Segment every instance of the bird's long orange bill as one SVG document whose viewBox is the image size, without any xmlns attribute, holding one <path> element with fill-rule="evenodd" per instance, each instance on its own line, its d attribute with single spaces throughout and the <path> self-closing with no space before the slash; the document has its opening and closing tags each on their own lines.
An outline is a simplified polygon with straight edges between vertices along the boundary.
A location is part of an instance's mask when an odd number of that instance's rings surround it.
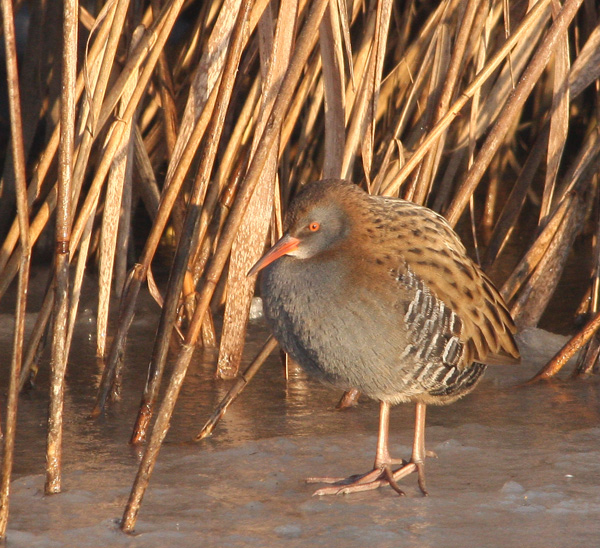
<svg viewBox="0 0 600 548">
<path fill-rule="evenodd" d="M 279 258 L 289 253 L 297 248 L 301 240 L 290 235 L 285 235 L 260 259 L 259 259 L 249 271 L 246 275 L 249 277 L 257 273 L 265 267 Z"/>
</svg>

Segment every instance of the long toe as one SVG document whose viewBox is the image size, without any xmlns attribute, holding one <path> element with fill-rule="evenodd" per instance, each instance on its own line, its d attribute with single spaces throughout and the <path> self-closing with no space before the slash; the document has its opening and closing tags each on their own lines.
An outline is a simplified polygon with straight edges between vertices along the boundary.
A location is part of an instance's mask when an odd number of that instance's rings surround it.
<svg viewBox="0 0 600 548">
<path fill-rule="evenodd" d="M 407 463 L 402 460 L 403 464 L 398 470 L 392 470 L 390 463 L 386 463 L 380 467 L 375 468 L 369 472 L 361 475 L 355 475 L 344 478 L 320 477 L 313 477 L 306 479 L 307 483 L 327 483 L 331 485 L 319 489 L 313 493 L 318 496 L 347 494 L 372 490 L 389 484 L 401 497 L 405 494 L 398 485 L 398 481 L 402 478 L 414 472 L 419 473 L 419 485 L 423 491 L 424 482 L 424 472 L 419 471 L 419 466 L 411 461 Z M 421 475 L 423 475 L 423 484 L 421 481 Z"/>
<path fill-rule="evenodd" d="M 373 482 L 382 476 L 382 469 L 377 468 L 362 474 L 357 474 L 344 478 L 336 477 L 338 478 L 330 477 L 311 477 L 306 479 L 306 483 L 326 483 L 333 484 L 337 487 L 343 487 L 351 485 L 365 484 Z"/>
<path fill-rule="evenodd" d="M 426 488 L 425 473 L 425 467 L 424 463 L 417 463 L 418 483 L 419 487 L 421 491 L 424 496 L 428 496 L 428 492 Z"/>
</svg>

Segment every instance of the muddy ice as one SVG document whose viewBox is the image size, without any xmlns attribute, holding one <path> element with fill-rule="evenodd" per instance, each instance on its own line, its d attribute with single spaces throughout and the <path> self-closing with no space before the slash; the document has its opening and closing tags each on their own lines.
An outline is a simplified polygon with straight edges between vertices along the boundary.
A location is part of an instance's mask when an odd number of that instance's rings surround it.
<svg viewBox="0 0 600 548">
<path fill-rule="evenodd" d="M 401 481 L 407 495 L 401 498 L 390 488 L 347 496 L 313 497 L 315 486 L 304 483 L 306 476 L 347 475 L 366 471 L 373 465 L 379 405 L 364 399 L 357 407 L 343 412 L 333 410 L 340 394 L 294 371 L 286 383 L 277 356 L 273 355 L 219 424 L 211 438 L 197 444 L 191 441 L 229 386 L 212 380 L 213 355 L 197 352 L 140 512 L 134 536 L 121 533 L 118 527 L 142 451 L 127 444 L 141 391 L 155 326 L 151 320 L 135 321 L 129 341 L 123 398 L 99 421 L 88 420 L 100 374 L 93 355 L 93 322 L 80 324 L 69 364 L 64 459 L 63 494 L 43 495 L 47 375 L 42 370 L 36 388 L 21 397 L 16 460 L 12 486 L 8 547 L 159 547 L 238 546 L 453 547 L 510 546 L 549 547 L 596 546 L 600 540 L 600 461 L 599 378 L 520 387 L 565 340 L 537 329 L 521 334 L 522 366 L 490 368 L 475 392 L 449 407 L 428 408 L 427 447 L 438 455 L 426 463 L 429 497 L 422 497 L 413 476 Z M 412 440 L 413 407 L 404 404 L 392 410 L 390 437 L 392 456 L 409 458 Z M 267 335 L 256 323 L 246 352 L 249 360 Z M 10 348 L 11 321 L 6 317 L 0 336 L 4 348 Z"/>
</svg>

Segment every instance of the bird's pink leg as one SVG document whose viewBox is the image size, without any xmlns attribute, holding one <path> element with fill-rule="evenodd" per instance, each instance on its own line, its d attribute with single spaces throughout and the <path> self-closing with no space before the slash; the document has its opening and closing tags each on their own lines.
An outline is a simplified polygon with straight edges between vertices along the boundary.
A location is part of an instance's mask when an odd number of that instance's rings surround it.
<svg viewBox="0 0 600 548">
<path fill-rule="evenodd" d="M 412 457 L 410 462 L 395 472 L 393 476 L 396 481 L 416 470 L 418 475 L 418 486 L 426 497 L 428 493 L 426 489 L 425 476 L 425 460 L 426 456 L 436 456 L 434 452 L 425 452 L 425 433 L 426 411 L 426 404 L 420 402 L 416 404 L 415 417 L 415 426 Z"/>
<path fill-rule="evenodd" d="M 405 495 L 398 485 L 397 481 L 415 471 L 418 473 L 419 485 L 423 493 L 427 494 L 425 489 L 424 460 L 426 453 L 424 447 L 425 404 L 417 404 L 415 423 L 415 436 L 413 446 L 413 455 L 410 463 L 403 460 L 392 459 L 389 454 L 388 443 L 389 419 L 390 404 L 386 402 L 381 403 L 378 441 L 374 466 L 373 470 L 365 474 L 351 476 L 347 478 L 308 478 L 306 482 L 313 483 L 321 482 L 334 484 L 333 485 L 319 489 L 314 493 L 315 495 L 344 494 L 375 489 L 388 484 L 401 495 Z M 401 468 L 395 471 L 391 470 L 393 464 L 402 464 Z"/>
</svg>

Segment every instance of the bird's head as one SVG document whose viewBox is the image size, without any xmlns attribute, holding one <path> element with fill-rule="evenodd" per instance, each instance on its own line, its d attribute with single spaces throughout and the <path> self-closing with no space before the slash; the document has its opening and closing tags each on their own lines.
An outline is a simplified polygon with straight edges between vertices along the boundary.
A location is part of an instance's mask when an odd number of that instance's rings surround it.
<svg viewBox="0 0 600 548">
<path fill-rule="evenodd" d="M 350 226 L 348 215 L 345 210 L 343 201 L 329 188 L 328 181 L 320 181 L 306 186 L 293 202 L 286 217 L 284 236 L 248 271 L 248 276 L 254 275 L 268 265 L 285 255 L 291 256 L 297 259 L 303 260 L 315 257 L 326 251 L 332 251 L 348 237 Z M 347 183 L 342 183 L 343 187 L 352 186 Z"/>
</svg>

